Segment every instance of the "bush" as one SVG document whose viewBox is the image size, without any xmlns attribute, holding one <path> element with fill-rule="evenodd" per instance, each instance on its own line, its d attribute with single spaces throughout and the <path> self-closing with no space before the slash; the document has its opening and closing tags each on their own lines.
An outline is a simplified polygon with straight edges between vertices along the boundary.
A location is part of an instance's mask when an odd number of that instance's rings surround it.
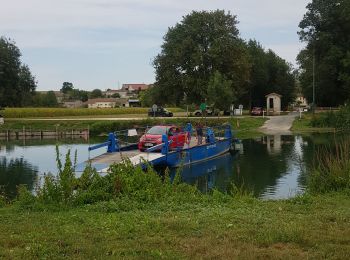
<svg viewBox="0 0 350 260">
<path fill-rule="evenodd" d="M 325 127 L 341 129 L 350 129 L 350 106 L 345 106 L 340 109 L 340 111 L 334 112 L 328 112 L 324 114 L 321 114 L 316 117 L 312 118 L 311 125 L 314 127 Z"/>
</svg>

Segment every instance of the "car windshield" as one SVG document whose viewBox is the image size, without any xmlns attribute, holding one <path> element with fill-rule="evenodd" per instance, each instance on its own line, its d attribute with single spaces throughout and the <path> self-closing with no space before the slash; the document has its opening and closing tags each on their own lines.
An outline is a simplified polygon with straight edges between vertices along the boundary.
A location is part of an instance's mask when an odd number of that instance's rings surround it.
<svg viewBox="0 0 350 260">
<path fill-rule="evenodd" d="M 161 135 L 166 134 L 167 130 L 166 127 L 155 126 L 151 128 L 147 131 L 147 134 L 156 135 Z"/>
</svg>

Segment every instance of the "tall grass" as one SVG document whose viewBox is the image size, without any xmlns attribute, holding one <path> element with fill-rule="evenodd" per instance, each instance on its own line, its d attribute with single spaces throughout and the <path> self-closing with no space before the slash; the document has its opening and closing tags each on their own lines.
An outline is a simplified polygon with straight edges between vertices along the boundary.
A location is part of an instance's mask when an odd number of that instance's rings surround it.
<svg viewBox="0 0 350 260">
<path fill-rule="evenodd" d="M 339 111 L 333 112 L 328 112 L 323 114 L 319 114 L 317 117 L 313 117 L 311 124 L 314 127 L 325 127 L 329 128 L 346 129 L 350 129 L 350 106 L 343 106 Z"/>
<path fill-rule="evenodd" d="M 309 177 L 309 188 L 311 192 L 318 193 L 324 193 L 328 192 L 345 190 L 350 188 L 350 140 L 345 140 L 336 143 L 334 147 L 324 147 L 317 151 L 316 156 L 316 160 L 314 168 Z"/>
<path fill-rule="evenodd" d="M 19 118 L 42 117 L 53 117 L 76 116 L 87 116 L 110 115 L 136 114 L 147 114 L 149 108 L 130 107 L 132 108 L 107 108 L 101 109 L 75 108 L 69 109 L 71 108 L 6 108 L 4 114 L 5 118 Z M 184 111 L 180 108 L 169 108 L 170 111 L 175 112 L 179 112 Z"/>
<path fill-rule="evenodd" d="M 107 175 L 102 176 L 92 166 L 88 164 L 81 176 L 77 178 L 74 172 L 75 162 L 71 161 L 70 151 L 66 154 L 64 163 L 61 162 L 58 147 L 57 148 L 57 164 L 58 172 L 57 176 L 49 174 L 44 177 L 43 185 L 39 186 L 34 194 L 29 191 L 23 186 L 19 187 L 16 204 L 23 209 L 40 209 L 81 206 L 101 202 L 113 202 L 116 206 L 124 209 L 132 205 L 139 207 L 146 205 L 151 205 L 156 202 L 162 202 L 178 204 L 197 201 L 200 202 L 206 202 L 214 200 L 227 201 L 233 198 L 242 197 L 253 197 L 252 193 L 245 191 L 242 187 L 238 187 L 233 184 L 230 190 L 226 193 L 222 193 L 216 190 L 212 190 L 210 194 L 203 194 L 198 191 L 196 187 L 182 182 L 181 179 L 180 170 L 176 171 L 175 177 L 171 179 L 167 169 L 162 176 L 154 170 L 149 164 L 146 171 L 139 167 L 135 167 L 127 159 L 122 163 L 111 165 Z"/>
</svg>

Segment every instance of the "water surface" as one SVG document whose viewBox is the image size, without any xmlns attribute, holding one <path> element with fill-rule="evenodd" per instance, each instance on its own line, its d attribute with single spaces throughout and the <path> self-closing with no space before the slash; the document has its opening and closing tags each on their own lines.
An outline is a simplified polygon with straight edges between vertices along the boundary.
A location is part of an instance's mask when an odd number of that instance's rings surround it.
<svg viewBox="0 0 350 260">
<path fill-rule="evenodd" d="M 227 191 L 233 182 L 238 187 L 242 186 L 254 192 L 255 196 L 265 199 L 279 199 L 292 197 L 299 193 L 302 193 L 305 188 L 308 170 L 314 162 L 314 153 L 320 147 L 334 142 L 335 138 L 333 134 L 315 134 L 307 136 L 294 135 L 284 136 L 265 136 L 260 138 L 243 140 L 243 149 L 235 155 L 227 154 L 206 162 L 184 167 L 182 171 L 182 177 L 185 182 L 196 185 L 201 191 L 206 192 L 214 188 L 223 191 Z M 2 191 L 13 197 L 16 193 L 16 185 L 25 184 L 33 191 L 43 175 L 50 172 L 57 173 L 56 160 L 56 141 L 44 141 L 32 141 L 0 142 L 0 183 Z M 74 151 L 77 150 L 77 162 L 81 162 L 102 153 L 104 149 L 88 152 L 89 144 L 103 141 L 103 139 L 96 139 L 89 142 L 82 140 L 64 140 L 59 142 L 59 147 L 62 161 L 68 150 L 72 151 L 71 158 L 74 162 Z"/>
</svg>

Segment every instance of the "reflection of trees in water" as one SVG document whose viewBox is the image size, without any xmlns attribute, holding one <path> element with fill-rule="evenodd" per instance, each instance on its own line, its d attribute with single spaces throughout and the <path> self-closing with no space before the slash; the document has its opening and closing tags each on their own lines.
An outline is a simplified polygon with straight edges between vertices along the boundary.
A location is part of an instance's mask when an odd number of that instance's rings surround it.
<svg viewBox="0 0 350 260">
<path fill-rule="evenodd" d="M 271 153 L 270 144 L 271 146 L 271 140 L 269 140 L 265 137 L 258 141 L 256 140 L 243 140 L 244 151 L 244 155 L 240 157 L 238 161 L 233 166 L 234 173 L 233 176 L 234 183 L 238 186 L 242 185 L 253 191 L 255 195 L 260 195 L 265 190 L 267 186 L 272 187 L 276 186 L 277 182 L 287 171 L 287 161 L 290 157 L 293 150 L 294 136 L 282 136 L 280 141 L 281 143 L 281 149 L 278 149 Z"/>
<path fill-rule="evenodd" d="M 5 193 L 5 195 L 13 199 L 16 195 L 17 190 L 17 186 L 21 184 L 25 184 L 29 190 L 33 190 L 37 180 L 38 169 L 32 165 L 22 158 L 13 159 L 9 160 L 6 157 L 0 158 L 0 181 L 1 191 Z"/>
</svg>

